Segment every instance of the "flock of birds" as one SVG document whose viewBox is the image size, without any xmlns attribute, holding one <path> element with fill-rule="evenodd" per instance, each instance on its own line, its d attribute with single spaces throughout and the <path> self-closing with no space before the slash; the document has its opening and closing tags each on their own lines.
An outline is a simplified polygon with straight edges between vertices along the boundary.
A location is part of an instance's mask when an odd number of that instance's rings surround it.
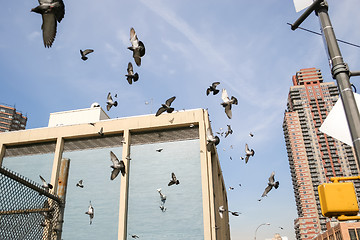
<svg viewBox="0 0 360 240">
<path fill-rule="evenodd" d="M 43 43 L 46 48 L 50 48 L 55 40 L 57 29 L 57 23 L 60 23 L 65 14 L 65 6 L 62 0 L 38 0 L 39 5 L 31 10 L 31 11 L 42 15 L 42 23 Z M 141 59 L 145 54 L 145 45 L 138 38 L 134 28 L 130 28 L 130 38 L 131 46 L 127 48 L 132 51 L 132 55 L 136 65 L 139 67 L 141 66 Z M 229 97 L 226 89 L 222 89 L 221 98 L 222 100 L 221 104 L 224 108 L 226 116 L 232 120 L 232 105 L 238 105 L 238 99 L 233 96 Z M 124 161 L 118 159 L 114 153 L 110 151 L 111 166 L 112 170 L 110 178 L 113 181 L 121 171 L 122 177 L 126 174 Z M 206 131 L 207 145 L 207 150 L 209 151 L 221 142 L 219 136 L 213 134 L 210 128 Z M 177 97 L 173 96 L 166 100 L 157 111 L 155 114 L 156 117 L 165 112 L 171 113 L 175 110 L 171 105 Z M 131 84 L 138 81 L 139 77 L 138 73 L 134 71 L 133 65 L 129 61 L 127 68 L 126 80 Z M 261 197 L 265 197 L 273 188 L 277 189 L 279 186 L 279 181 L 275 181 L 275 172 L 272 172 L 268 180 L 268 184 Z M 221 82 L 213 82 L 206 90 L 206 95 L 216 95 L 221 91 L 216 88 Z M 247 164 L 250 158 L 256 154 L 254 150 L 249 148 L 248 144 L 245 144 L 245 157 L 240 157 Z M 113 100 L 110 91 L 107 96 L 106 107 L 107 111 L 118 105 L 118 102 Z M 166 210 L 165 204 L 166 197 L 161 188 L 157 189 L 160 196 L 160 210 L 165 213 Z M 220 217 L 223 218 L 223 213 L 227 211 L 234 216 L 239 216 L 240 212 L 227 210 L 221 205 L 218 210 Z M 86 62 L 88 55 L 95 51 L 92 49 L 80 50 L 81 59 Z M 90 202 L 88 209 L 85 214 L 89 215 L 91 224 L 94 217 L 94 208 Z M 227 137 L 234 132 L 228 124 L 226 132 L 216 132 L 218 135 Z M 168 186 L 177 185 L 180 183 L 175 174 L 173 172 Z M 40 176 L 43 188 L 47 190 L 52 189 L 52 185 L 48 183 Z M 77 187 L 84 188 L 82 179 L 76 185 Z M 100 136 L 104 136 L 103 128 L 101 128 L 98 133 Z M 131 235 L 132 238 L 140 238 L 136 235 Z M 229 187 L 229 190 L 234 190 L 234 187 Z M 89 124 L 95 126 L 94 122 Z M 117 98 L 117 94 L 115 94 L 114 98 Z M 251 132 L 250 137 L 254 136 Z"/>
</svg>

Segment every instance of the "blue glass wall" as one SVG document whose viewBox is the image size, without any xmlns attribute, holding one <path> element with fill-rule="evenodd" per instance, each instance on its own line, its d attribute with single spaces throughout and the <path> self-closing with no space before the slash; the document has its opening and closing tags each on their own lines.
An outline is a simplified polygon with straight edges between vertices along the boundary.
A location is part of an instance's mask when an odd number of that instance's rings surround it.
<svg viewBox="0 0 360 240">
<path fill-rule="evenodd" d="M 63 153 L 63 158 L 70 158 L 70 168 L 68 182 L 62 239 L 69 239 L 83 240 L 96 239 L 101 239 L 108 240 L 117 239 L 118 233 L 119 200 L 120 194 L 120 174 L 112 181 L 110 180 L 111 170 L 110 151 L 113 151 L 120 161 L 122 155 L 122 147 L 107 148 L 66 152 Z M 90 200 L 94 208 L 94 216 L 91 226 L 89 223 L 89 216 L 84 213 L 88 210 Z M 83 181 L 84 188 L 76 187 L 76 184 L 81 178 Z"/>
<path fill-rule="evenodd" d="M 39 176 L 40 175 L 48 182 L 50 182 L 51 175 L 54 157 L 54 153 L 47 153 L 45 154 L 38 154 L 21 156 L 9 157 L 4 157 L 2 165 L 7 168 L 18 173 L 39 184 L 43 184 Z"/>
<path fill-rule="evenodd" d="M 128 209 L 128 221 L 127 225 L 128 239 L 132 239 L 130 235 L 137 234 L 141 239 L 154 240 L 170 239 L 183 240 L 199 240 L 204 239 L 203 213 L 200 157 L 200 148 L 199 139 L 192 140 L 138 145 L 131 146 L 131 156 L 129 182 Z M 165 205 L 167 211 L 163 212 L 160 208 L 161 202 L 157 189 L 162 188 L 162 193 L 166 195 Z M 178 185 L 168 186 L 173 171 L 181 183 Z M 155 151 L 160 148 L 164 149 L 161 152 Z"/>
</svg>

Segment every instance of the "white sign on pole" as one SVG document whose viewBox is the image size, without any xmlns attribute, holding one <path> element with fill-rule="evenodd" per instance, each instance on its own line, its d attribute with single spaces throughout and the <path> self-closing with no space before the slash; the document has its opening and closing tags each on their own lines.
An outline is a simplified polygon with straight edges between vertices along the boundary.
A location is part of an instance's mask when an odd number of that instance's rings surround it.
<svg viewBox="0 0 360 240">
<path fill-rule="evenodd" d="M 350 132 L 346 118 L 341 98 L 340 97 L 332 109 L 319 129 L 322 132 L 338 140 L 351 146 L 353 146 L 353 145 Z M 355 100 L 359 111 L 360 111 L 359 107 L 360 105 L 360 95 L 356 93 L 354 93 Z"/>
<path fill-rule="evenodd" d="M 313 0 L 293 0 L 296 12 L 298 12 L 306 8 L 312 4 L 313 2 Z"/>
</svg>

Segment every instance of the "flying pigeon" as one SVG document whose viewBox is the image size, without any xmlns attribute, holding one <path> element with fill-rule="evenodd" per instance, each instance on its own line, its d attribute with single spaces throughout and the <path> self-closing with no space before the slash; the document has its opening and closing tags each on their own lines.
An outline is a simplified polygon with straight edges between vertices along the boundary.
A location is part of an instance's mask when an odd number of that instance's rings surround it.
<svg viewBox="0 0 360 240">
<path fill-rule="evenodd" d="M 109 91 L 107 98 L 107 111 L 109 111 L 112 106 L 116 106 L 115 107 L 118 105 L 117 101 L 113 101 L 112 97 L 110 92 Z"/>
<path fill-rule="evenodd" d="M 80 49 L 81 58 L 84 62 L 85 61 L 89 58 L 85 56 L 88 54 L 93 52 L 95 51 L 91 49 L 87 49 L 83 51 Z"/>
<path fill-rule="evenodd" d="M 132 234 L 129 234 L 132 238 L 137 239 L 135 238 L 139 238 L 139 236 L 135 234 L 131 235 Z"/>
<path fill-rule="evenodd" d="M 255 153 L 253 149 L 250 150 L 248 146 L 248 144 L 246 144 L 245 147 L 245 154 L 246 152 L 245 163 L 249 162 L 248 161 L 250 156 L 254 156 Z"/>
<path fill-rule="evenodd" d="M 91 200 L 90 203 L 87 213 L 86 211 L 85 214 L 88 214 L 90 218 L 90 226 L 92 224 L 92 220 L 94 216 L 94 209 L 91 203 Z"/>
<path fill-rule="evenodd" d="M 132 51 L 134 60 L 137 66 L 141 66 L 141 56 L 142 58 L 145 54 L 145 48 L 144 44 L 140 41 L 138 39 L 135 31 L 134 28 L 131 28 L 130 31 L 130 35 L 131 47 L 128 47 L 128 49 Z"/>
<path fill-rule="evenodd" d="M 230 125 L 227 125 L 228 129 L 225 133 L 225 138 L 230 134 L 234 133 L 233 132 L 233 130 L 232 130 Z"/>
<path fill-rule="evenodd" d="M 113 164 L 111 167 L 113 170 L 111 174 L 111 178 L 109 179 L 114 180 L 116 178 L 120 171 L 123 176 L 125 175 L 125 165 L 123 161 L 124 160 L 121 160 L 119 161 L 115 154 L 111 151 L 110 150 L 110 154 L 111 160 Z"/>
<path fill-rule="evenodd" d="M 268 186 L 266 187 L 264 192 L 261 197 L 263 197 L 267 196 L 267 195 L 272 188 L 275 187 L 276 190 L 279 186 L 279 181 L 276 181 L 275 183 L 275 177 L 274 179 L 275 174 L 274 170 L 271 174 L 271 175 L 268 180 Z"/>
<path fill-rule="evenodd" d="M 98 133 L 100 136 L 104 136 L 103 127 L 101 127 Z"/>
<path fill-rule="evenodd" d="M 233 95 L 230 100 L 229 98 L 226 89 L 222 89 L 222 98 L 223 102 L 220 104 L 225 108 L 225 112 L 229 119 L 233 118 L 232 117 L 232 110 L 231 112 L 232 104 L 238 105 L 238 101 Z"/>
<path fill-rule="evenodd" d="M 60 23 L 63 18 L 65 14 L 65 6 L 62 0 L 38 0 L 39 4 L 37 7 L 31 9 L 31 12 L 34 12 L 42 15 L 42 20 L 43 22 L 41 27 L 43 34 L 43 38 L 44 46 L 48 48 L 51 47 L 55 39 L 57 30 L 57 22 L 59 22 Z"/>
<path fill-rule="evenodd" d="M 229 211 L 229 213 L 230 213 L 234 216 L 238 216 L 242 213 L 235 211 Z"/>
<path fill-rule="evenodd" d="M 160 197 L 162 204 L 165 204 L 166 199 L 166 195 L 165 195 L 161 192 L 161 188 L 157 189 L 158 193 L 159 191 Z"/>
<path fill-rule="evenodd" d="M 79 182 L 75 185 L 78 187 L 83 188 L 84 187 L 83 182 L 83 180 L 79 180 Z"/>
<path fill-rule="evenodd" d="M 42 187 L 45 188 L 46 191 L 50 191 L 48 190 L 53 188 L 53 186 L 51 184 L 46 182 L 44 178 L 40 175 L 39 176 L 42 182 Z"/>
<path fill-rule="evenodd" d="M 171 174 L 171 179 L 169 183 L 168 182 L 168 186 L 170 186 L 174 184 L 178 185 L 179 183 L 179 179 L 178 181 L 174 173 Z"/>
<path fill-rule="evenodd" d="M 225 210 L 223 206 L 220 206 L 218 210 L 219 212 L 220 217 L 223 218 L 223 214 L 226 210 L 226 208 Z"/>
<path fill-rule="evenodd" d="M 163 149 L 164 148 L 160 148 L 155 150 L 158 152 L 161 152 Z"/>
<path fill-rule="evenodd" d="M 134 75 L 133 66 L 131 62 L 128 63 L 127 72 L 129 74 L 125 75 L 127 78 L 128 83 L 131 84 L 132 84 L 132 81 L 136 82 L 139 78 L 139 77 L 138 73 L 135 73 Z"/>
<path fill-rule="evenodd" d="M 207 139 L 207 150 L 210 151 L 211 151 L 211 148 L 214 144 L 215 146 L 219 144 L 220 140 L 221 139 L 217 136 L 215 136 L 211 133 L 211 129 L 209 128 L 208 128 L 206 133 Z"/>
<path fill-rule="evenodd" d="M 234 187 L 231 187 L 230 185 L 229 190 L 234 190 Z"/>
<path fill-rule="evenodd" d="M 172 102 L 174 101 L 176 97 L 174 96 L 166 100 L 165 104 L 160 104 L 163 106 L 159 108 L 155 115 L 155 116 L 159 116 L 161 114 L 166 111 L 166 112 L 171 113 L 174 111 L 174 110 L 175 109 L 170 107 Z"/>
<path fill-rule="evenodd" d="M 207 87 L 206 93 L 207 97 L 210 93 L 211 92 L 213 92 L 213 95 L 216 95 L 219 91 L 219 90 L 215 88 L 221 83 L 219 82 L 213 82 L 211 86 L 208 88 Z"/>
<path fill-rule="evenodd" d="M 253 137 L 254 135 L 251 131 L 249 134 L 250 137 Z"/>
</svg>

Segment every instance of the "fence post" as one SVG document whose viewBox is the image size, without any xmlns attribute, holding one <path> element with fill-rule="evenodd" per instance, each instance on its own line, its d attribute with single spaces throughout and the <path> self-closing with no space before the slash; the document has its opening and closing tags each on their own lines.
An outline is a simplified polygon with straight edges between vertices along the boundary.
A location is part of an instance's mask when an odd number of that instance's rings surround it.
<svg viewBox="0 0 360 240">
<path fill-rule="evenodd" d="M 63 222 L 64 222 L 63 218 L 64 218 L 65 203 L 67 186 L 68 177 L 70 164 L 70 159 L 64 157 L 61 161 L 59 176 L 57 193 L 58 197 L 62 200 L 59 206 L 60 206 L 60 211 L 59 216 L 57 220 L 56 225 L 54 229 L 57 233 L 56 237 L 57 236 L 56 240 L 61 240 Z"/>
</svg>

